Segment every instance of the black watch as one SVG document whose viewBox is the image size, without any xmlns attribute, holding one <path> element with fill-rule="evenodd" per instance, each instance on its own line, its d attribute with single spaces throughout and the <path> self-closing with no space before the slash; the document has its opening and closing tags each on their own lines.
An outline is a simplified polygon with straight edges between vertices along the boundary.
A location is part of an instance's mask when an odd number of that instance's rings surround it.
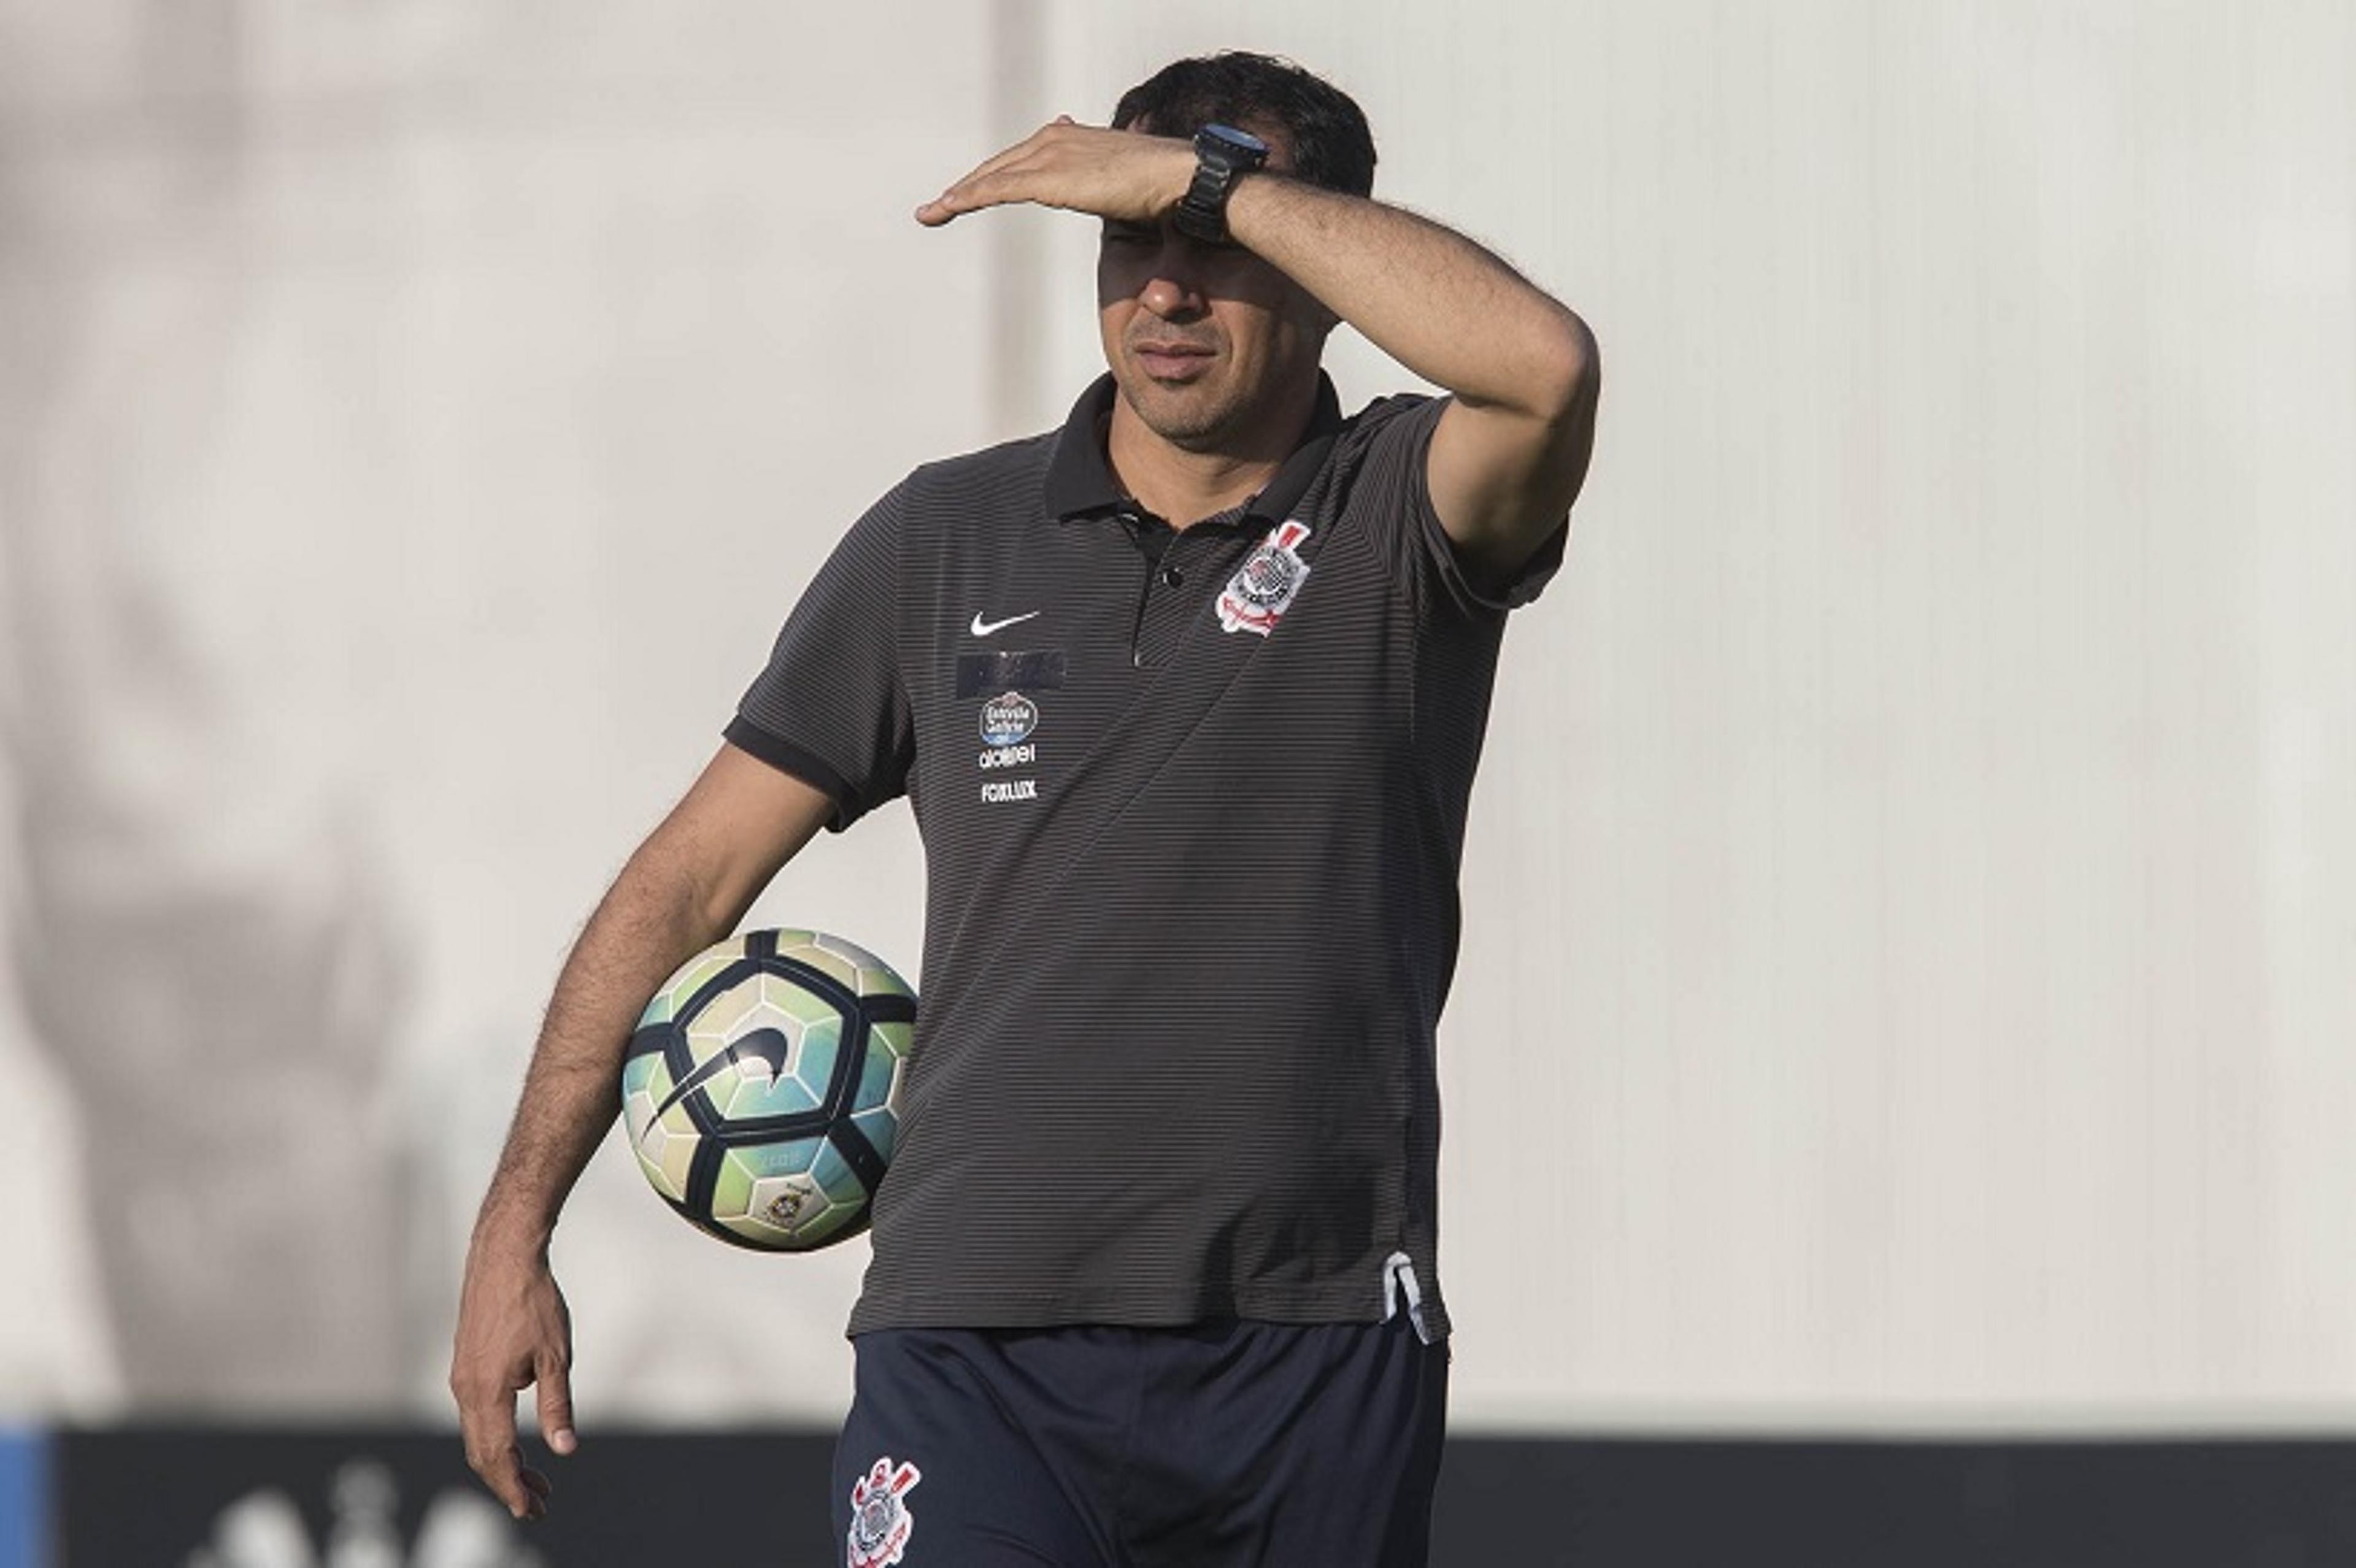
<svg viewBox="0 0 2356 1568">
<path fill-rule="evenodd" d="M 1215 123 L 1204 125 L 1193 138 L 1198 164 L 1188 192 L 1171 212 L 1171 223 L 1180 233 L 1205 242 L 1224 244 L 1229 240 L 1225 210 L 1235 183 L 1241 175 L 1262 167 L 1269 155 L 1269 147 L 1261 139 L 1232 127 Z"/>
</svg>

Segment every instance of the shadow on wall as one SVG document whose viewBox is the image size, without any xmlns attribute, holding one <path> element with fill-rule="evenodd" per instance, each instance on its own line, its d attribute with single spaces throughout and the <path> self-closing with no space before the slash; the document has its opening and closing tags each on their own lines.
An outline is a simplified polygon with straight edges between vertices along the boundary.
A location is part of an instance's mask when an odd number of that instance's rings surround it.
<svg viewBox="0 0 2356 1568">
<path fill-rule="evenodd" d="M 0 159 L 0 230 L 10 237 L 0 315 L 0 864 L 7 863 L 6 952 L 26 1016 L 76 1100 L 87 1169 L 67 1188 L 82 1195 L 126 1395 L 145 1410 L 380 1405 L 397 1394 L 401 1201 L 385 1109 L 388 1041 L 403 985 L 391 901 L 358 808 L 340 795 L 332 762 L 305 766 L 290 691 L 229 677 L 221 629 L 281 617 L 279 659 L 305 661 L 304 616 L 226 566 L 190 575 L 208 548 L 201 498 L 222 389 L 249 302 L 241 284 L 239 159 L 210 157 L 193 179 L 178 156 L 77 163 L 21 146 Z M 209 48 L 165 6 L 129 14 L 109 6 L 124 116 L 174 84 L 217 94 L 235 29 L 233 9 L 210 6 Z M 91 203 L 127 198 L 136 219 L 113 229 L 91 222 Z M 44 57 L 35 47 L 0 72 L 0 92 Z M 51 55 L 86 41 L 47 38 Z"/>
</svg>

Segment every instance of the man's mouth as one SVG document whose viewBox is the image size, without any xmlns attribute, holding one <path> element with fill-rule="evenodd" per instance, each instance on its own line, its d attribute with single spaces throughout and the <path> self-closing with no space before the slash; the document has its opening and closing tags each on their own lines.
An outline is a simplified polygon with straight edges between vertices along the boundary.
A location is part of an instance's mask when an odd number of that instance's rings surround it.
<svg viewBox="0 0 2356 1568">
<path fill-rule="evenodd" d="M 1148 376 L 1157 380 L 1189 380 L 1203 373 L 1214 357 L 1214 350 L 1207 347 L 1186 342 L 1141 342 L 1131 349 L 1136 360 Z"/>
</svg>

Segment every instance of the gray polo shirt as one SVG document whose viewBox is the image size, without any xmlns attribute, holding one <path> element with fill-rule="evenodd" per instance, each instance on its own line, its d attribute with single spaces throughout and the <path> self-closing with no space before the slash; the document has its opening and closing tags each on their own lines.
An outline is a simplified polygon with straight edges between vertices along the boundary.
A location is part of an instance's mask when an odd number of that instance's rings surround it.
<svg viewBox="0 0 2356 1568">
<path fill-rule="evenodd" d="M 1530 599 L 1561 562 L 1566 525 L 1500 596 L 1477 593 L 1461 571 L 1428 497 L 1423 461 L 1444 400 L 1390 397 L 1343 420 L 1329 381 L 1304 443 L 1251 503 L 1174 531 L 1121 494 L 1106 463 L 1103 429 L 1116 390 L 1107 377 L 1085 393 L 1062 431 L 918 468 L 855 524 L 792 613 L 726 737 L 833 797 L 838 828 L 899 794 L 910 796 L 927 859 L 922 993 L 898 1146 L 873 1207 L 873 1257 L 850 1328 L 1171 1324 L 1231 1317 L 1288 1322 L 1374 1321 L 1413 1301 L 1429 1337 L 1447 1330 L 1434 1261 L 1439 1114 L 1433 1040 L 1458 945 L 1457 868 L 1506 608 Z"/>
</svg>

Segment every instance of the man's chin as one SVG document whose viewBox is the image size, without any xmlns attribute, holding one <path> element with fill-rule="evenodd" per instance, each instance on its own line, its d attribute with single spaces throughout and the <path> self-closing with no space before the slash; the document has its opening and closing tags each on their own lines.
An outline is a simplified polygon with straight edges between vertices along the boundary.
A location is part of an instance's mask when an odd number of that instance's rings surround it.
<svg viewBox="0 0 2356 1568">
<path fill-rule="evenodd" d="M 1121 379 L 1121 394 L 1140 421 L 1158 437 L 1185 450 L 1214 446 L 1232 424 L 1233 410 L 1226 402 L 1193 383 L 1168 384 L 1138 373 Z"/>
</svg>

